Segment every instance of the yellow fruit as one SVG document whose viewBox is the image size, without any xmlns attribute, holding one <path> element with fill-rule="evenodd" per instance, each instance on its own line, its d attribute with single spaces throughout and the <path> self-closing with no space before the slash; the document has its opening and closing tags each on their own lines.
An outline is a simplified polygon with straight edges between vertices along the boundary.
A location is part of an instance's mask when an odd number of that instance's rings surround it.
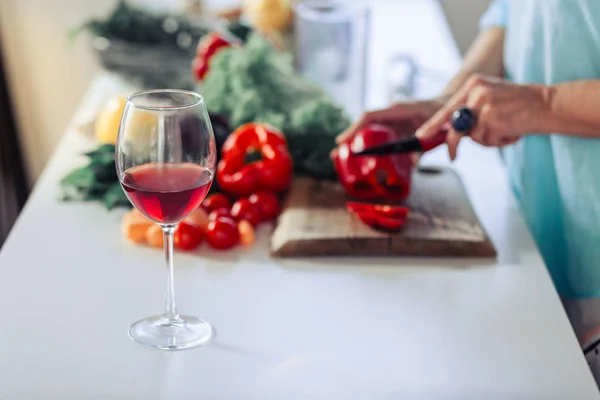
<svg viewBox="0 0 600 400">
<path fill-rule="evenodd" d="M 123 216 L 122 221 L 122 230 L 124 235 L 127 239 L 132 241 L 136 243 L 146 243 L 146 234 L 148 229 L 155 224 L 142 215 L 140 212 L 134 209 Z"/>
<path fill-rule="evenodd" d="M 108 100 L 98 115 L 95 124 L 95 135 L 97 140 L 101 143 L 105 143 L 116 144 L 121 120 L 127 100 L 124 96 L 117 96 Z M 134 109 L 128 112 L 125 128 L 126 141 L 132 142 L 132 145 L 140 146 L 140 143 L 147 143 L 152 136 L 157 134 L 157 118 L 155 114 L 149 111 L 138 109 Z"/>
<path fill-rule="evenodd" d="M 117 96 L 112 98 L 104 105 L 95 122 L 95 138 L 101 143 L 105 143 L 116 144 L 120 122 L 126 102 L 126 98 L 122 96 Z"/>
<path fill-rule="evenodd" d="M 266 32 L 274 30 L 277 31 L 282 31 L 290 24 L 292 17 L 292 5 L 290 0 L 245 0 L 243 4 L 243 11 L 249 18 L 253 27 L 258 30 Z"/>
<path fill-rule="evenodd" d="M 128 114 L 125 121 L 125 128 L 124 133 L 126 141 L 134 143 L 147 142 L 154 136 L 156 138 L 158 134 L 158 121 L 157 116 L 154 112 L 138 109 L 132 109 Z"/>
</svg>

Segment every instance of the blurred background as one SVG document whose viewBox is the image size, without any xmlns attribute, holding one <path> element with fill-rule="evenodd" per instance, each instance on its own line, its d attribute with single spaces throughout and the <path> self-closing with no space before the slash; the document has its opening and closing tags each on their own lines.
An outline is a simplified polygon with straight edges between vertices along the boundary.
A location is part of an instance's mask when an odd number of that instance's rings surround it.
<svg viewBox="0 0 600 400">
<path fill-rule="evenodd" d="M 106 18 L 117 6 L 118 0 L 0 0 L 0 58 L 2 69 L 0 80 L 0 148 L 2 152 L 0 159 L 3 171 L 0 193 L 4 193 L 0 201 L 0 244 L 3 232 L 7 232 L 26 196 L 26 192 L 33 186 L 59 141 L 92 79 L 103 68 L 90 36 L 84 32 L 76 33 L 75 29 L 93 18 Z M 476 34 L 478 19 L 491 0 L 439 0 L 449 22 L 453 36 L 461 52 L 465 51 Z M 239 5 L 237 0 L 204 0 L 198 3 L 184 0 L 128 0 L 133 5 L 158 12 L 183 11 L 200 5 L 203 12 L 221 10 Z"/>
</svg>

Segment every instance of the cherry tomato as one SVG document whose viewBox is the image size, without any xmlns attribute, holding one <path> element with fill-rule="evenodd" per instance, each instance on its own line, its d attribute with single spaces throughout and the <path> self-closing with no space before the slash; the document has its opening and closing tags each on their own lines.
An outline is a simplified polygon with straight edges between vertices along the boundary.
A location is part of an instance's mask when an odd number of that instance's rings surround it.
<svg viewBox="0 0 600 400">
<path fill-rule="evenodd" d="M 203 238 L 203 232 L 200 228 L 182 221 L 178 225 L 174 233 L 173 240 L 173 245 L 179 249 L 186 250 L 191 250 L 197 247 L 201 242 Z"/>
<path fill-rule="evenodd" d="M 223 208 L 229 210 L 232 206 L 231 200 L 225 195 L 221 193 L 216 193 L 207 197 L 202 203 L 202 207 L 209 213 L 215 210 Z"/>
<path fill-rule="evenodd" d="M 218 219 L 216 218 L 226 217 L 232 219 L 234 219 L 233 218 L 229 210 L 230 209 L 220 208 L 222 209 L 217 209 L 211 212 L 208 217 L 209 222 Z"/>
<path fill-rule="evenodd" d="M 237 223 L 233 219 L 226 217 L 221 217 L 209 222 L 206 233 L 206 239 L 210 246 L 218 250 L 225 250 L 233 247 L 240 242 L 240 236 Z"/>
<path fill-rule="evenodd" d="M 272 220 L 278 216 L 280 208 L 280 203 L 278 197 L 274 193 L 266 191 L 261 191 L 252 194 L 249 198 L 250 203 L 254 204 L 258 207 L 261 217 L 263 221 L 268 221 Z"/>
<path fill-rule="evenodd" d="M 245 246 L 250 246 L 255 240 L 255 236 L 254 229 L 252 225 L 249 221 L 245 220 L 241 220 L 238 224 L 238 228 L 240 236 L 240 243 Z"/>
<path fill-rule="evenodd" d="M 237 221 L 246 220 L 252 224 L 253 226 L 257 226 L 262 220 L 259 208 L 258 206 L 252 203 L 247 199 L 240 199 L 234 203 L 231 209 L 231 214 Z"/>
</svg>

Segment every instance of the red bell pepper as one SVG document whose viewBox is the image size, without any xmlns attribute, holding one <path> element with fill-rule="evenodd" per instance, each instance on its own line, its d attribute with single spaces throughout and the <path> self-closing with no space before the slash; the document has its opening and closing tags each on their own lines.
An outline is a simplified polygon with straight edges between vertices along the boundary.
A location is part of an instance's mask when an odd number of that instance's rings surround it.
<svg viewBox="0 0 600 400">
<path fill-rule="evenodd" d="M 338 146 L 333 155 L 334 166 L 340 181 L 346 191 L 351 197 L 362 200 L 379 200 L 398 201 L 403 200 L 410 194 L 411 180 L 411 162 L 408 154 L 399 154 L 375 156 L 356 156 L 352 153 L 358 152 L 367 148 L 400 139 L 399 135 L 389 127 L 382 125 L 369 125 L 357 132 L 352 138 Z"/>
<path fill-rule="evenodd" d="M 376 230 L 387 232 L 395 232 L 400 230 L 403 226 L 406 220 L 409 211 L 407 207 L 403 206 L 395 206 L 364 203 L 352 202 L 348 202 L 347 207 L 348 211 L 356 215 L 362 222 Z"/>
<path fill-rule="evenodd" d="M 196 55 L 192 64 L 192 71 L 195 79 L 199 81 L 203 80 L 209 69 L 210 61 L 213 55 L 217 53 L 221 49 L 239 45 L 238 41 L 232 38 L 226 37 L 222 34 L 218 32 L 212 32 L 201 39 L 198 45 Z"/>
<path fill-rule="evenodd" d="M 255 123 L 248 123 L 241 126 L 231 133 L 224 143 L 222 149 L 222 157 L 218 164 L 216 177 L 219 187 L 226 192 L 236 197 L 247 196 L 257 191 L 262 190 L 277 192 L 283 192 L 289 188 L 293 172 L 293 163 L 287 147 L 287 143 L 282 133 L 275 128 L 267 124 Z M 258 154 L 261 158 L 255 161 L 249 160 L 254 154 Z"/>
</svg>

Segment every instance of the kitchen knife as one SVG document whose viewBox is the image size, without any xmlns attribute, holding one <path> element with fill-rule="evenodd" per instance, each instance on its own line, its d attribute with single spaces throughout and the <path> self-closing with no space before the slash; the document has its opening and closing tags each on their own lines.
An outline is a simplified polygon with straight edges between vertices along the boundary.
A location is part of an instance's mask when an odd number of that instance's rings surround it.
<svg viewBox="0 0 600 400">
<path fill-rule="evenodd" d="M 394 154 L 398 154 L 412 152 L 426 152 L 431 150 L 442 144 L 446 141 L 447 129 L 442 129 L 435 135 L 429 138 L 424 139 L 420 139 L 415 136 L 397 141 L 392 142 L 381 145 L 368 148 L 352 154 L 359 156 L 370 156 Z M 454 112 L 451 119 L 451 126 L 458 132 L 467 135 L 475 124 L 476 120 L 473 111 L 463 106 Z"/>
</svg>

